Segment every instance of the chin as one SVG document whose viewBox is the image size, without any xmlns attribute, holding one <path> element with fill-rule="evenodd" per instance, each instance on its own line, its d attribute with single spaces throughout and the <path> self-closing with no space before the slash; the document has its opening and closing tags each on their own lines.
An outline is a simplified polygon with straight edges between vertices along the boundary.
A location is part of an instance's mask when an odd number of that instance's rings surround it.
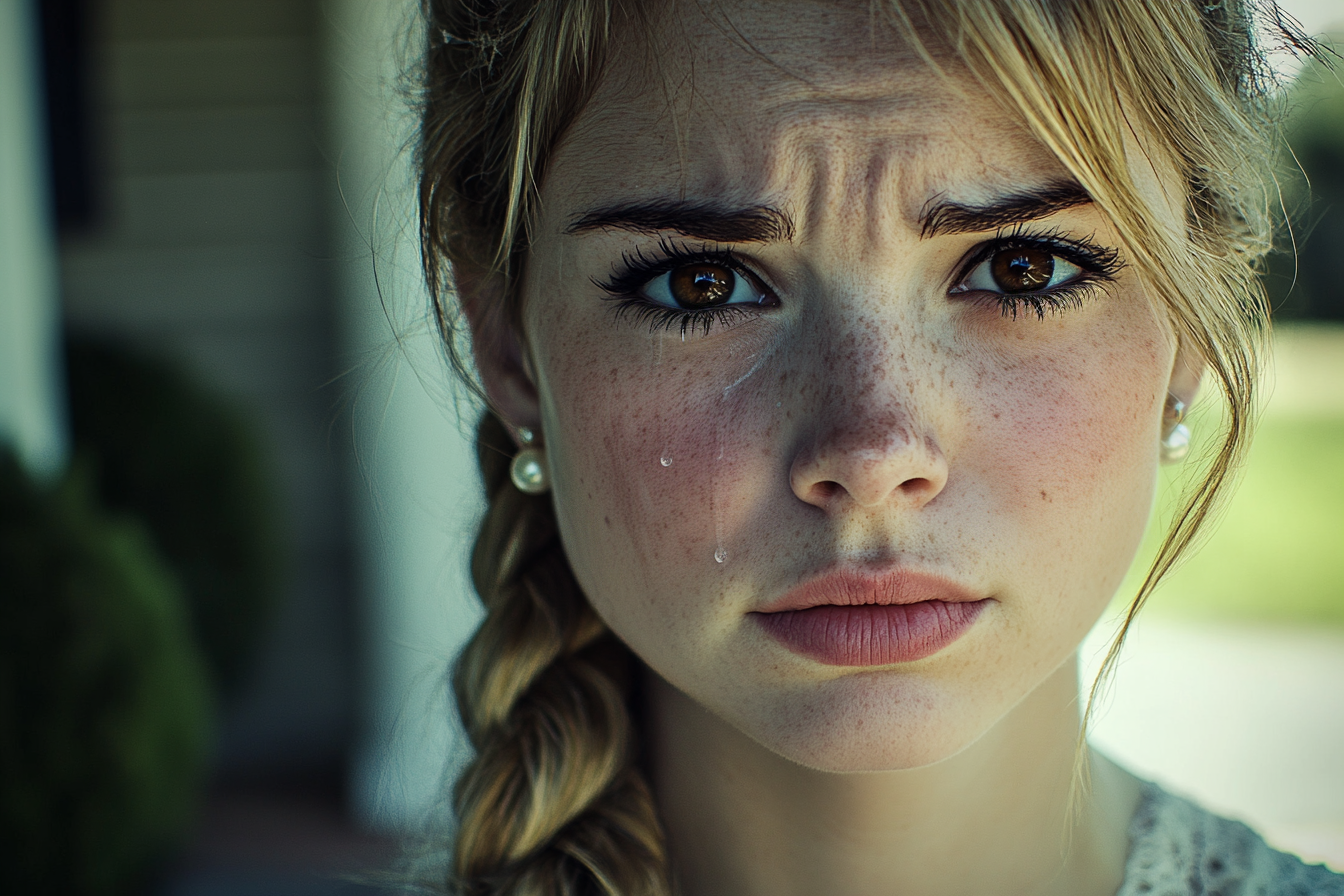
<svg viewBox="0 0 1344 896">
<path fill-rule="evenodd" d="M 932 684 L 892 686 L 893 673 L 874 672 L 837 680 L 809 700 L 794 695 L 780 701 L 777 711 L 765 713 L 758 723 L 742 730 L 764 748 L 792 762 L 819 771 L 837 773 L 899 771 L 930 766 L 953 757 L 980 739 L 997 722 Z"/>
</svg>

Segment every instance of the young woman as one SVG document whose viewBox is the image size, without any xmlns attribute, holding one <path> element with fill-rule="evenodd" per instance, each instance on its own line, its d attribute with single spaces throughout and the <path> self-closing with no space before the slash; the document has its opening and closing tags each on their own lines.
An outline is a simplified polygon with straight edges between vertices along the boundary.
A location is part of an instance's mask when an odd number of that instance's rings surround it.
<svg viewBox="0 0 1344 896">
<path fill-rule="evenodd" d="M 476 755 L 455 786 L 458 821 L 449 891 L 474 894 L 931 894 L 1344 893 L 1341 878 L 1268 849 L 1255 835 L 1140 781 L 1086 748 L 1076 649 L 1120 584 L 1150 514 L 1159 459 L 1178 460 L 1189 436 L 1180 420 L 1201 382 L 1227 404 L 1229 429 L 1130 613 L 1186 544 L 1245 445 L 1267 315 L 1253 268 L 1268 246 L 1261 70 L 1245 5 L 1237 0 L 770 0 L 426 0 L 429 34 L 421 150 L 424 263 L 451 344 L 459 302 L 490 411 L 480 425 L 480 457 L 490 504 L 474 554 L 474 577 L 488 614 L 457 666 L 456 698 Z"/>
</svg>

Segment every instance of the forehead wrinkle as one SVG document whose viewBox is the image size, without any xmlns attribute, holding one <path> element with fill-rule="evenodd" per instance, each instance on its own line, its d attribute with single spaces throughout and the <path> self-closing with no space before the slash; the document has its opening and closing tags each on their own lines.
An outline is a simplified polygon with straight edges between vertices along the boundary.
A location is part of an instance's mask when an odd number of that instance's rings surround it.
<svg viewBox="0 0 1344 896">
<path fill-rule="evenodd" d="M 890 216 L 887 212 L 887 204 L 883 201 L 884 187 L 888 179 L 887 174 L 890 158 L 889 153 L 875 153 L 869 155 L 869 161 L 863 179 L 867 241 L 868 246 L 881 247 L 885 241 L 884 229 L 889 226 Z M 897 184 L 898 188 L 905 186 L 905 192 L 910 192 L 908 178 Z M 894 208 L 901 208 L 902 204 L 898 199 L 894 204 Z"/>
<path fill-rule="evenodd" d="M 589 139 L 611 146 L 617 159 L 628 159 L 630 137 L 653 138 L 668 149 L 674 146 L 681 162 L 697 153 L 693 131 L 704 129 L 707 116 L 717 126 L 732 125 L 731 118 L 745 108 L 766 117 L 812 117 L 812 110 L 873 109 L 851 117 L 890 118 L 929 101 L 929 92 L 900 88 L 914 66 L 927 70 L 927 63 L 873 15 L 864 2 L 840 3 L 828 0 L 804 3 L 801 16 L 754 15 L 772 8 L 771 2 L 716 0 L 707 4 L 668 4 L 648 19 L 649 30 L 627 23 L 620 32 L 596 90 L 551 156 L 563 156 L 564 146 Z"/>
<path fill-rule="evenodd" d="M 768 78 L 734 77 L 765 62 L 740 49 L 689 62 L 660 52 L 657 61 L 623 52 L 551 160 L 565 171 L 563 220 L 578 207 L 672 198 L 785 208 L 796 216 L 800 238 L 854 214 L 865 214 L 860 237 L 871 243 L 895 235 L 898 224 L 917 229 L 922 208 L 937 195 L 972 204 L 1034 183 L 1059 163 L 1020 127 L 990 103 L 981 106 L 928 70 L 924 61 L 873 59 L 870 52 L 850 52 L 848 63 L 827 61 L 827 71 L 807 81 L 774 73 Z M 835 209 L 826 201 L 838 196 Z"/>
<path fill-rule="evenodd" d="M 835 141 L 814 137 L 801 145 L 790 146 L 790 160 L 779 167 L 771 181 L 771 194 L 804 194 L 797 222 L 800 242 L 824 239 L 834 231 L 846 243 L 858 237 L 866 247 L 877 248 L 894 238 L 903 226 L 915 233 L 920 196 L 926 192 L 927 173 L 916 159 L 931 140 L 915 134 L 902 139 L 871 138 L 858 152 L 837 149 Z"/>
<path fill-rule="evenodd" d="M 879 248 L 905 231 L 919 233 L 922 208 L 930 198 L 979 175 L 983 169 L 959 142 L 922 126 L 926 117 L 918 113 L 908 118 L 836 122 L 834 114 L 809 121 L 803 116 L 785 115 L 777 119 L 778 127 L 763 141 L 760 161 L 742 165 L 759 171 L 760 183 L 753 186 L 779 204 L 794 206 L 801 200 L 796 217 L 800 240 L 817 239 L 833 228 L 863 241 L 868 248 Z"/>
</svg>

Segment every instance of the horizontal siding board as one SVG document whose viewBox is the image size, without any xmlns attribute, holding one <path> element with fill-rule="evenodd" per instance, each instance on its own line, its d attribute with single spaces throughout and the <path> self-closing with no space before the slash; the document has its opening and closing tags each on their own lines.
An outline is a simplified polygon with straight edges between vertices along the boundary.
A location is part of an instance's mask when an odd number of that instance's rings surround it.
<svg viewBox="0 0 1344 896">
<path fill-rule="evenodd" d="M 274 247 L 291 246 L 306 254 L 321 254 L 326 239 L 321 216 L 333 185 L 326 185 L 331 175 L 315 170 L 269 172 L 263 171 L 125 178 L 112 184 L 108 212 L 114 225 L 112 245 L 125 249 L 163 247 L 205 246 L 235 243 L 265 243 Z"/>
<path fill-rule="evenodd" d="M 95 249 L 66 253 L 61 261 L 68 320 L 79 326 L 105 326 L 125 332 L 188 322 L 206 327 L 241 320 L 270 325 L 304 315 L 317 315 L 322 302 L 320 260 L 294 250 L 261 245 L 239 245 L 180 249 Z"/>
<path fill-rule="evenodd" d="M 242 37 L 311 34 L 320 26 L 317 4 L 309 0 L 149 0 L 115 0 L 105 4 L 105 10 L 101 11 L 101 38 L 112 41 L 141 38 L 181 39 L 207 35 L 222 37 Z"/>
<path fill-rule="evenodd" d="M 294 548 L 305 550 L 343 541 L 344 508 L 341 503 L 341 495 L 332 488 L 332 482 L 342 473 L 332 451 L 318 436 L 311 422 L 292 413 L 296 408 L 295 402 L 257 403 L 249 408 L 259 421 L 285 525 Z"/>
<path fill-rule="evenodd" d="M 305 417 L 296 417 L 297 403 L 257 406 L 262 414 L 271 452 L 270 457 L 284 507 L 285 521 L 295 546 L 300 549 L 313 549 L 345 540 L 343 496 L 331 486 L 343 473 L 335 456 L 335 448 L 316 436 L 328 431 L 330 427 L 317 427 Z"/>
<path fill-rule="evenodd" d="M 290 169 L 316 167 L 321 163 L 322 134 L 318 108 L 308 104 L 139 110 L 124 112 L 106 126 L 107 172 L 110 177 L 147 174 L 205 172 L 256 169 Z"/>
<path fill-rule="evenodd" d="M 173 339 L 179 353 L 188 358 L 195 369 L 226 392 L 245 401 L 268 405 L 283 404 L 285 415 L 301 417 L 303 423 L 325 430 L 337 408 L 338 388 L 329 385 L 331 379 L 328 356 L 320 333 L 305 319 L 276 324 L 223 327 L 198 327 L 176 331 Z"/>
<path fill-rule="evenodd" d="M 104 99 L 112 108 L 175 107 L 196 108 L 216 106 L 318 102 L 320 86 L 313 74 L 318 64 L 316 48 L 310 39 L 297 37 L 239 40 L 206 40 L 165 42 L 139 41 L 112 46 L 106 50 Z"/>
</svg>

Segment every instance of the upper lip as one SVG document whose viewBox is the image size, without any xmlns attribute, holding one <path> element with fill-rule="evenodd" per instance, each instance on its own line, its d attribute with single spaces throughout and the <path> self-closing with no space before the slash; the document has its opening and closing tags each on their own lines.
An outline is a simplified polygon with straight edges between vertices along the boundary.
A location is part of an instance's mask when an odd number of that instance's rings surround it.
<svg viewBox="0 0 1344 896">
<path fill-rule="evenodd" d="M 900 567 L 882 573 L 845 569 L 833 571 L 816 576 L 791 589 L 779 598 L 760 608 L 755 612 L 774 613 L 802 610 L 824 606 L 906 605 L 928 601 L 971 602 L 982 600 L 986 596 L 943 576 L 906 567 Z"/>
</svg>

